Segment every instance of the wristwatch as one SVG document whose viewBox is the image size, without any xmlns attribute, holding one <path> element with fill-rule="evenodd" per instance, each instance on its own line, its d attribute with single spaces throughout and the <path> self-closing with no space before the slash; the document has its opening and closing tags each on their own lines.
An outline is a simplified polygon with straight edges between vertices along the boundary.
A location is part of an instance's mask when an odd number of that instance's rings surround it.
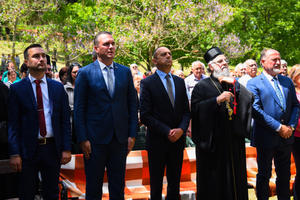
<svg viewBox="0 0 300 200">
<path fill-rule="evenodd" d="M 291 128 L 294 133 L 295 129 L 293 126 L 292 126 L 289 127 Z"/>
</svg>

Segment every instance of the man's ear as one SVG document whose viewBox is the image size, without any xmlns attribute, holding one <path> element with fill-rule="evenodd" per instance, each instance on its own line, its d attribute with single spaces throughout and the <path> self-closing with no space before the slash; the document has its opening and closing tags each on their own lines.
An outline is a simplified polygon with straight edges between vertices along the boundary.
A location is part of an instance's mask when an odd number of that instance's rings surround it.
<svg viewBox="0 0 300 200">
<path fill-rule="evenodd" d="M 24 62 L 28 67 L 27 63 L 28 65 L 28 60 L 26 59 L 24 59 Z"/>
<path fill-rule="evenodd" d="M 208 64 L 208 66 L 211 72 L 213 72 L 214 71 L 212 65 L 210 64 Z"/>
<path fill-rule="evenodd" d="M 155 58 L 153 58 L 152 61 L 155 66 L 156 66 L 157 63 Z"/>
</svg>

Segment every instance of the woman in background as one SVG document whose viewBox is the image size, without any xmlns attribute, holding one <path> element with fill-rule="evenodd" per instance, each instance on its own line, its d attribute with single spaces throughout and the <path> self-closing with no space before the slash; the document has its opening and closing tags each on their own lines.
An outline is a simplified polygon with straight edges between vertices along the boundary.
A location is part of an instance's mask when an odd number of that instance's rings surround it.
<svg viewBox="0 0 300 200">
<path fill-rule="evenodd" d="M 61 82 L 61 83 L 65 85 L 67 81 L 68 75 L 68 69 L 70 68 L 66 67 L 62 67 L 59 72 L 59 78 Z"/>
<path fill-rule="evenodd" d="M 300 200 L 300 116 L 299 114 L 298 123 L 298 124 L 294 133 L 294 138 L 295 138 L 293 146 L 293 154 L 295 162 L 296 168 L 296 175 L 294 183 L 294 199 L 296 200 Z M 300 104 L 300 64 L 298 64 L 293 66 L 289 73 L 289 76 L 292 80 L 295 86 L 295 87 L 297 98 Z"/>
<path fill-rule="evenodd" d="M 77 143 L 74 126 L 73 120 L 74 102 L 74 94 L 75 82 L 78 71 L 81 66 L 79 63 L 72 63 L 68 69 L 67 70 L 66 75 L 66 79 L 64 87 L 68 95 L 69 103 L 71 110 L 71 116 L 72 132 L 72 153 L 74 153 L 76 154 L 81 152 L 80 149 L 79 145 Z"/>
</svg>

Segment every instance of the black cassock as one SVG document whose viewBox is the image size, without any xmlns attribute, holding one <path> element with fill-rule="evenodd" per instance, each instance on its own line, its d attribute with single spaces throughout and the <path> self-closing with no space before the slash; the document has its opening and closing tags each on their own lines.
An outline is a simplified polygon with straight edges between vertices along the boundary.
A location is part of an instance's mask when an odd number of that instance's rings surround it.
<svg viewBox="0 0 300 200">
<path fill-rule="evenodd" d="M 235 86 L 228 84 L 220 83 L 212 76 L 202 80 L 194 87 L 191 100 L 192 124 L 192 138 L 196 146 L 197 172 L 197 199 L 224 200 L 243 200 L 248 199 L 247 177 L 246 168 L 245 141 L 245 137 L 250 136 L 251 122 L 251 114 L 253 98 L 252 94 L 244 87 L 235 81 Z M 229 120 L 228 110 L 225 103 L 217 104 L 216 99 L 223 91 L 229 91 L 235 94 L 237 106 L 236 107 L 236 115 L 232 114 L 232 120 Z M 233 110 L 234 97 L 232 98 L 230 104 Z"/>
</svg>

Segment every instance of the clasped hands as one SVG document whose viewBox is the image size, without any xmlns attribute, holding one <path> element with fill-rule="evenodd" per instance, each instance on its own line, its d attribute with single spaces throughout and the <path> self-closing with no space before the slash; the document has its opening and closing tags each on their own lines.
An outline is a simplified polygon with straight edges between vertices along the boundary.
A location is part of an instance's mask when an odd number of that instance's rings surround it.
<svg viewBox="0 0 300 200">
<path fill-rule="evenodd" d="M 293 129 L 289 126 L 285 125 L 281 125 L 281 127 L 279 131 L 279 134 L 282 138 L 287 139 L 291 137 L 293 133 Z"/>
<path fill-rule="evenodd" d="M 177 141 L 182 135 L 184 133 L 183 129 L 179 128 L 174 128 L 176 129 L 171 129 L 169 132 L 168 137 L 169 141 L 173 143 Z"/>
</svg>

